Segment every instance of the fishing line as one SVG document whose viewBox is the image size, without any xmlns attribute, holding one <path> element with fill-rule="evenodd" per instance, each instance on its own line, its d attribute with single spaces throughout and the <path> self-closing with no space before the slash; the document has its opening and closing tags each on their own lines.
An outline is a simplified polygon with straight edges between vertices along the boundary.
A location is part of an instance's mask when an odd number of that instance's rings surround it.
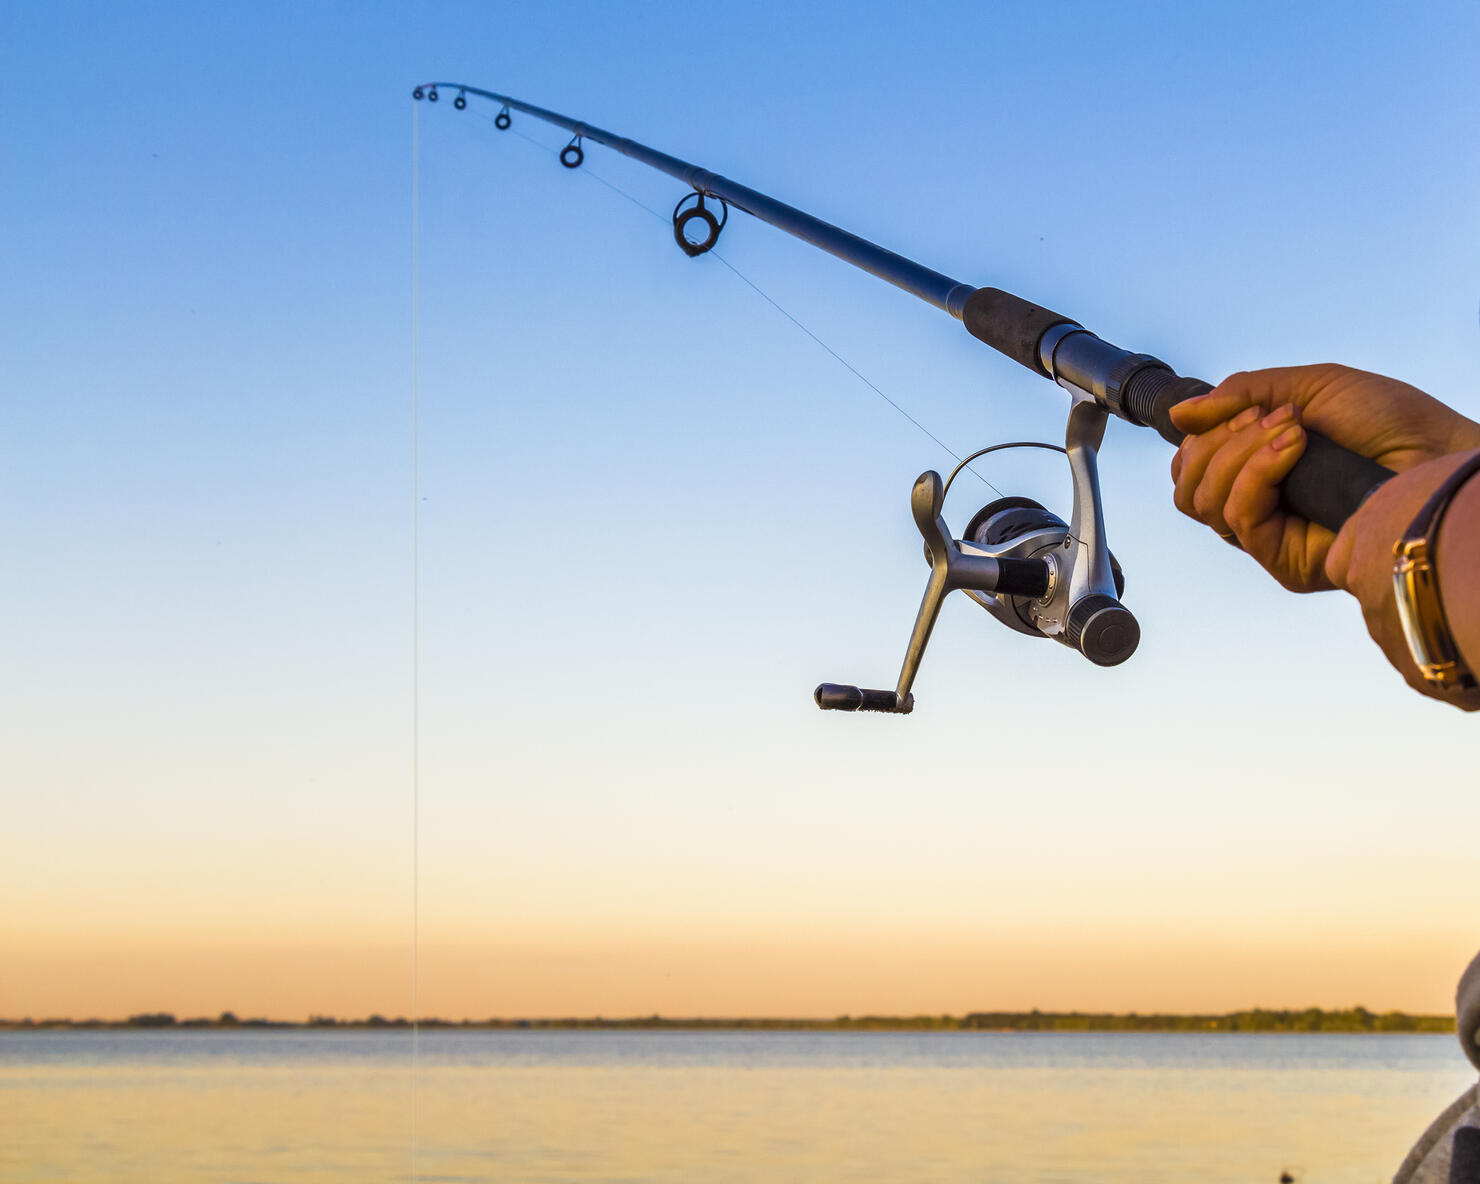
<svg viewBox="0 0 1480 1184">
<path fill-rule="evenodd" d="M 413 1184 L 419 1179 L 418 1156 L 419 1115 L 419 760 L 420 544 L 419 339 L 419 105 L 413 105 L 411 156 L 411 465 L 411 490 L 412 500 L 411 533 L 412 602 L 411 609 L 411 780 L 412 878 L 411 1121 L 411 1163 Z"/>
<path fill-rule="evenodd" d="M 725 267 L 890 406 L 957 462 L 959 470 L 963 462 L 961 457 L 911 413 L 884 392 L 808 327 L 717 251 L 708 251 Z M 666 225 L 670 218 L 598 174 L 587 165 L 578 171 L 624 198 Z M 559 153 L 515 128 L 503 129 L 558 160 Z M 1005 494 L 968 464 L 965 468 L 1001 498 Z M 491 123 L 492 119 L 480 113 L 479 117 Z"/>
<path fill-rule="evenodd" d="M 716 259 L 848 370 L 949 455 L 958 462 L 958 470 L 963 462 L 960 456 L 905 409 L 886 394 L 811 330 L 716 251 L 709 251 Z M 966 469 L 1001 497 L 1006 495 L 999 489 L 967 464 Z"/>
</svg>

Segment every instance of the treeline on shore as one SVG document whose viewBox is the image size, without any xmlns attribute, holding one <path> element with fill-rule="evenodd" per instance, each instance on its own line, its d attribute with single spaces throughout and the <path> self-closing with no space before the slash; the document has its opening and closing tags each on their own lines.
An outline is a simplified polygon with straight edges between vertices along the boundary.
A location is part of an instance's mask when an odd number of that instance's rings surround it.
<svg viewBox="0 0 1480 1184">
<path fill-rule="evenodd" d="M 1217 1015 L 1060 1012 L 975 1012 L 960 1016 L 842 1016 L 830 1019 L 744 1018 L 678 1018 L 665 1016 L 462 1020 L 423 1018 L 417 1022 L 420 1029 L 489 1030 L 751 1030 L 768 1031 L 1225 1032 L 1327 1032 L 1372 1033 L 1453 1032 L 1452 1016 L 1413 1015 L 1401 1012 L 1374 1013 L 1361 1006 L 1348 1009 L 1254 1009 Z M 261 1029 L 409 1029 L 413 1023 L 405 1017 L 387 1018 L 378 1014 L 356 1020 L 314 1015 L 304 1022 L 239 1017 L 228 1011 L 214 1017 L 178 1018 L 170 1013 L 142 1013 L 123 1020 L 57 1018 L 0 1020 L 0 1030 Z"/>
</svg>

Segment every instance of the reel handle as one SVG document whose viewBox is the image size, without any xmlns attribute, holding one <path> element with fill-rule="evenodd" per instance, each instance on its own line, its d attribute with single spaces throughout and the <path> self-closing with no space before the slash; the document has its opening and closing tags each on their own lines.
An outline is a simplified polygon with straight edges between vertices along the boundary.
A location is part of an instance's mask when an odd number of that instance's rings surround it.
<svg viewBox="0 0 1480 1184">
<path fill-rule="evenodd" d="M 934 471 L 925 472 L 915 481 L 911 497 L 912 515 L 923 538 L 931 572 L 919 608 L 895 691 L 871 690 L 845 684 L 821 683 L 814 692 L 814 700 L 822 710 L 870 711 L 907 714 L 914 708 L 911 688 L 945 597 L 956 588 L 1036 597 L 1044 595 L 1049 585 L 1049 567 L 1042 559 L 993 558 L 965 553 L 951 537 L 941 514 L 944 495 L 943 479 Z"/>
<path fill-rule="evenodd" d="M 822 710 L 869 711 L 884 713 L 908 714 L 913 710 L 914 696 L 907 693 L 902 702 L 895 691 L 867 689 L 849 685 L 822 683 L 814 690 L 814 701 Z"/>
</svg>

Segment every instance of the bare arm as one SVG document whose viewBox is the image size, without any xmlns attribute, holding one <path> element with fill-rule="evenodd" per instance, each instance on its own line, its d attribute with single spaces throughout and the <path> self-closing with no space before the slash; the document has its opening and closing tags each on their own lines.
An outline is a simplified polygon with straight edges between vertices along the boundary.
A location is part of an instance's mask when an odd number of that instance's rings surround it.
<svg viewBox="0 0 1480 1184">
<path fill-rule="evenodd" d="M 1438 546 L 1441 592 L 1458 648 L 1471 672 L 1480 678 L 1480 480 L 1471 479 L 1456 496 L 1441 527 Z"/>
</svg>

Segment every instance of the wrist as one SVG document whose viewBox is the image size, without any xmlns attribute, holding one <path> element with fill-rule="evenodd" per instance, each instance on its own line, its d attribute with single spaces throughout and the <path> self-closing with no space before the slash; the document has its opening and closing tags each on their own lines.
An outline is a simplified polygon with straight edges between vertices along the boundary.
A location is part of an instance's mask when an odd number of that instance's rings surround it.
<svg viewBox="0 0 1480 1184">
<path fill-rule="evenodd" d="M 1454 569 L 1441 576 L 1438 552 L 1441 529 L 1454 524 L 1450 535 L 1451 568 L 1458 568 L 1465 549 L 1454 547 L 1454 535 L 1472 539 L 1480 525 L 1480 518 L 1471 519 L 1468 498 L 1460 516 L 1449 517 L 1457 497 L 1480 471 L 1480 451 L 1466 452 L 1404 528 L 1393 548 L 1392 595 L 1404 641 L 1404 656 L 1411 662 L 1421 681 L 1408 680 L 1424 693 L 1473 709 L 1473 701 L 1480 690 L 1475 675 L 1455 637 L 1452 621 L 1470 622 L 1480 609 L 1472 584 Z"/>
<path fill-rule="evenodd" d="M 1382 589 L 1391 589 L 1393 549 L 1417 513 L 1446 480 L 1476 452 L 1478 448 L 1443 455 L 1401 471 L 1378 487 L 1340 529 L 1326 558 L 1325 573 L 1332 584 L 1365 602 Z"/>
<path fill-rule="evenodd" d="M 1370 544 L 1362 549 L 1372 555 L 1390 556 L 1392 548 L 1415 514 L 1437 489 L 1480 448 L 1479 440 L 1473 446 L 1446 453 L 1399 472 L 1376 489 L 1343 526 L 1338 534 L 1352 539 L 1361 538 Z"/>
</svg>

